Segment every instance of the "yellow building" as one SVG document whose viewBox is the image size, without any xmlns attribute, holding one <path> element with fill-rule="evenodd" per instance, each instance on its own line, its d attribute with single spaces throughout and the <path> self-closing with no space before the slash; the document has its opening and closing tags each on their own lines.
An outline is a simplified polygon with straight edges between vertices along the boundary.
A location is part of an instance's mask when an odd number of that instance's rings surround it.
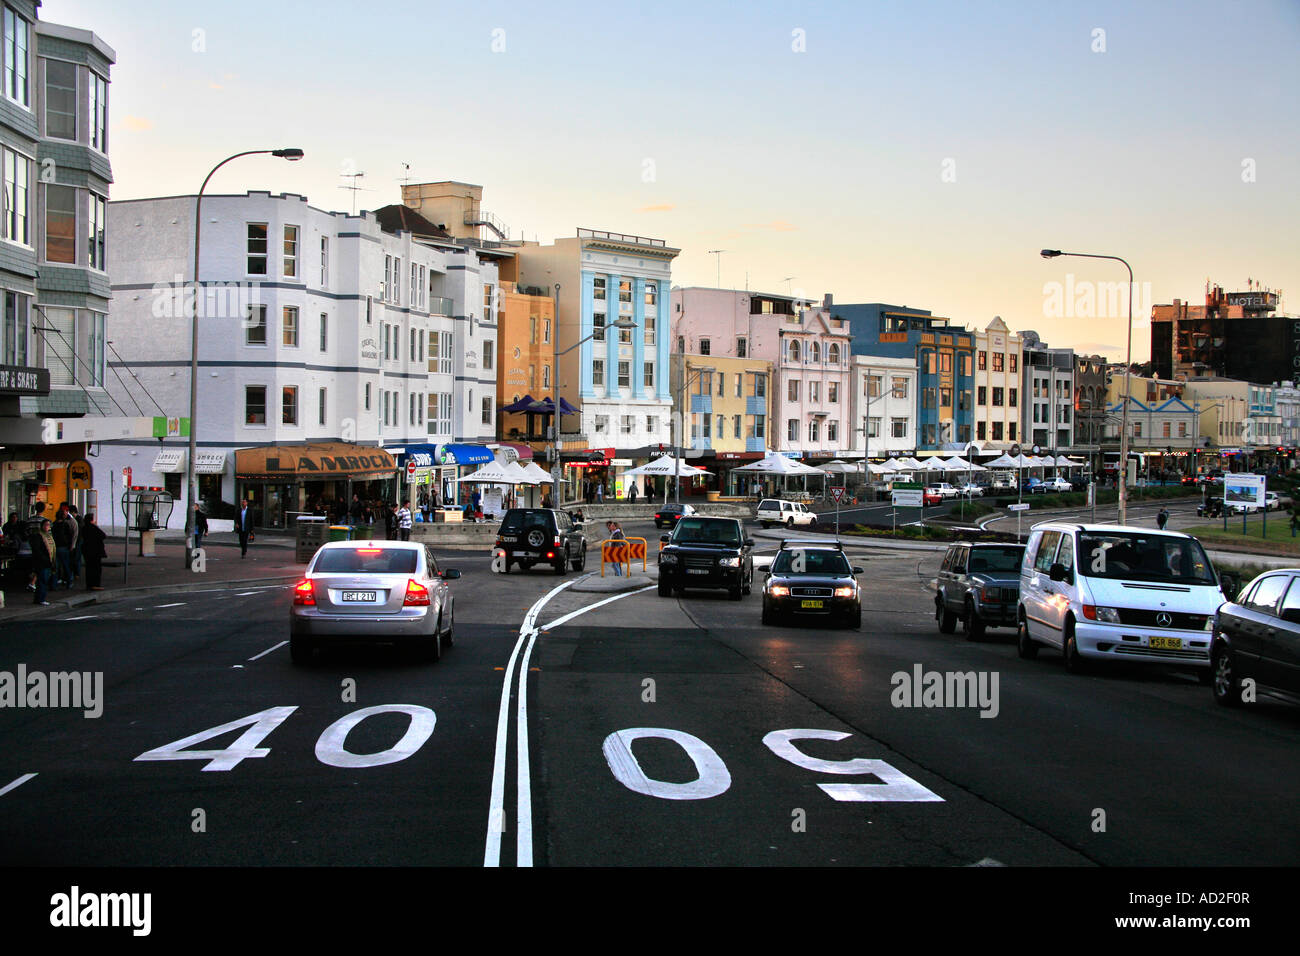
<svg viewBox="0 0 1300 956">
<path fill-rule="evenodd" d="M 698 483 L 699 489 L 720 490 L 728 494 L 745 493 L 736 488 L 730 476 L 730 469 L 762 458 L 765 450 L 770 447 L 773 400 L 772 362 L 749 357 L 735 357 L 679 353 L 673 355 L 671 380 L 674 409 L 674 434 L 684 435 L 684 450 L 691 462 L 715 473 L 714 477 Z M 680 432 L 676 427 L 680 413 L 682 424 Z"/>
</svg>

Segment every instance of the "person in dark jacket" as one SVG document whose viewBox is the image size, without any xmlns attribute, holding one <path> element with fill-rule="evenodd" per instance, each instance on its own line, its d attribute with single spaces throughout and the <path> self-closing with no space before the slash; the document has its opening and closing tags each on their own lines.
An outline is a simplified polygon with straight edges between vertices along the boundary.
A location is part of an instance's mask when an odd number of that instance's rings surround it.
<svg viewBox="0 0 1300 956">
<path fill-rule="evenodd" d="M 51 523 L 49 519 L 41 518 L 37 532 L 30 537 L 33 561 L 33 571 L 35 578 L 35 597 L 34 604 L 46 606 L 50 603 L 47 599 L 48 585 L 57 552 L 57 546 L 51 533 Z"/>
<path fill-rule="evenodd" d="M 194 513 L 192 530 L 193 536 L 193 544 L 194 550 L 199 550 L 202 546 L 202 540 L 209 530 L 207 518 L 199 503 L 195 502 L 193 506 Z"/>
<path fill-rule="evenodd" d="M 46 502 L 39 501 L 34 504 L 31 515 L 25 520 L 25 538 L 30 543 L 40 530 L 46 508 Z M 33 563 L 33 568 L 29 571 L 27 589 L 31 591 L 36 591 L 36 573 Z"/>
<path fill-rule="evenodd" d="M 96 523 L 94 513 L 88 513 L 84 518 L 82 552 L 85 562 L 87 590 L 97 591 L 104 590 L 101 585 L 102 575 L 102 562 L 107 556 L 106 535 Z"/>
<path fill-rule="evenodd" d="M 1164 530 L 1168 521 L 1169 515 L 1167 509 L 1162 508 L 1157 517 L 1157 525 L 1160 530 Z"/>
<path fill-rule="evenodd" d="M 241 552 L 241 558 L 246 556 L 248 543 L 253 534 L 253 513 L 247 500 L 242 500 L 234 518 L 234 530 L 237 534 L 240 542 Z"/>
<path fill-rule="evenodd" d="M 66 505 L 60 505 L 51 532 L 56 547 L 52 589 L 57 586 L 70 587 L 72 579 L 71 551 L 75 541 L 75 522 L 67 510 Z"/>
<path fill-rule="evenodd" d="M 83 535 L 84 521 L 76 505 L 68 504 L 68 510 L 76 525 L 76 536 L 72 547 L 71 558 L 72 575 L 74 579 L 80 576 L 83 556 Z"/>
</svg>

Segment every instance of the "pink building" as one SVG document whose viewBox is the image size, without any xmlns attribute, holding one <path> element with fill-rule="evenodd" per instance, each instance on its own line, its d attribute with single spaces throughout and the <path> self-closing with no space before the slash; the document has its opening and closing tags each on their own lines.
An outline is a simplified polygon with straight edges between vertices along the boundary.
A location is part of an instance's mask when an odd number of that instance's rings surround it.
<svg viewBox="0 0 1300 956">
<path fill-rule="evenodd" d="M 805 458 L 828 459 L 854 454 L 850 425 L 850 337 L 848 321 L 835 316 L 829 294 L 820 308 L 810 300 L 765 293 L 692 287 L 673 289 L 671 294 L 674 352 L 695 355 L 713 355 L 769 361 L 773 367 L 772 419 L 767 433 L 770 448 Z"/>
</svg>

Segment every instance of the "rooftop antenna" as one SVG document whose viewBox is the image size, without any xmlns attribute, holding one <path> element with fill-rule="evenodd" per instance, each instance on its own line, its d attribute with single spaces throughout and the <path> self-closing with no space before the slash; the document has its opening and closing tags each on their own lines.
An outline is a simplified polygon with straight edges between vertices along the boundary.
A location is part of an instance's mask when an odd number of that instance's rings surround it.
<svg viewBox="0 0 1300 956">
<path fill-rule="evenodd" d="M 720 255 L 728 250 L 718 249 L 713 250 L 708 250 L 708 254 L 713 254 L 717 256 L 717 288 L 721 289 L 720 274 Z"/>
<path fill-rule="evenodd" d="M 795 276 L 791 276 L 789 277 L 785 277 L 782 281 L 786 283 L 787 287 L 787 295 L 791 294 L 790 293 L 790 282 L 799 277 Z"/>
<path fill-rule="evenodd" d="M 355 173 L 347 173 L 341 174 L 343 178 L 351 179 L 351 184 L 338 187 L 352 192 L 352 215 L 356 216 L 356 193 L 363 190 L 371 191 L 358 185 L 358 180 L 364 176 L 365 172 L 357 172 Z"/>
<path fill-rule="evenodd" d="M 404 175 L 398 178 L 398 181 L 404 185 L 409 184 L 411 178 L 410 173 L 410 164 L 403 162 L 401 165 Z"/>
</svg>

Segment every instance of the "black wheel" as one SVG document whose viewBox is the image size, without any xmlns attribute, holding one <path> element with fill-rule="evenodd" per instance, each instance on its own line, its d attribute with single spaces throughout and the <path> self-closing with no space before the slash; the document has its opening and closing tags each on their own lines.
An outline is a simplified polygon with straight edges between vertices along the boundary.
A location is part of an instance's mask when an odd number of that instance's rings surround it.
<svg viewBox="0 0 1300 956">
<path fill-rule="evenodd" d="M 1221 642 L 1215 646 L 1212 653 L 1210 673 L 1212 674 L 1212 690 L 1215 701 L 1221 705 L 1229 707 L 1238 707 L 1243 703 L 1242 696 L 1241 679 L 1236 667 L 1233 653 L 1230 647 Z"/>
<path fill-rule="evenodd" d="M 862 622 L 862 615 L 860 605 L 859 608 L 845 617 L 844 622 L 845 626 L 852 629 L 860 629 Z"/>
<path fill-rule="evenodd" d="M 808 526 L 810 530 L 815 530 L 817 524 L 817 520 L 814 516 L 810 521 Z"/>
<path fill-rule="evenodd" d="M 762 610 L 761 623 L 764 625 L 772 625 L 777 623 L 776 616 L 774 612 L 769 607 L 765 601 Z"/>
<path fill-rule="evenodd" d="M 579 558 L 573 562 L 573 570 L 580 572 L 585 569 L 586 553 L 585 544 L 581 551 Z"/>
<path fill-rule="evenodd" d="M 941 595 L 936 597 L 936 618 L 939 623 L 939 629 L 942 634 L 951 634 L 955 632 L 957 620 L 957 615 L 946 608 L 946 604 Z"/>
<path fill-rule="evenodd" d="M 447 632 L 442 637 L 443 650 L 449 649 L 455 646 L 454 631 L 454 606 L 448 622 Z"/>
<path fill-rule="evenodd" d="M 304 638 L 290 636 L 290 653 L 292 663 L 296 665 L 306 665 L 312 663 L 313 651 L 313 647 L 311 643 Z"/>
<path fill-rule="evenodd" d="M 661 597 L 671 597 L 672 593 L 672 589 L 670 584 L 664 580 L 661 571 L 661 576 L 658 582 L 658 595 Z"/>
<path fill-rule="evenodd" d="M 1083 673 L 1087 667 L 1087 662 L 1079 653 L 1076 639 L 1072 622 L 1067 622 L 1064 635 L 1063 654 L 1066 670 L 1073 674 Z"/>
<path fill-rule="evenodd" d="M 965 611 L 962 619 L 964 633 L 969 641 L 978 641 L 984 639 L 986 632 L 985 624 L 974 609 L 973 602 L 968 599 L 965 606 Z"/>
<path fill-rule="evenodd" d="M 1026 620 L 1022 614 L 1018 622 L 1017 635 L 1017 653 L 1023 659 L 1036 659 L 1039 647 L 1038 643 L 1029 636 Z"/>
<path fill-rule="evenodd" d="M 554 565 L 556 574 L 561 575 L 565 575 L 568 569 L 569 559 L 567 548 Z"/>
<path fill-rule="evenodd" d="M 763 521 L 759 523 L 764 530 L 770 529 L 771 523 L 769 522 Z"/>
<path fill-rule="evenodd" d="M 738 586 L 729 589 L 729 596 L 731 600 L 738 601 L 742 599 L 743 592 L 743 588 Z"/>
<path fill-rule="evenodd" d="M 742 592 L 744 595 L 748 595 L 752 593 L 752 580 L 753 576 L 751 567 L 750 574 L 745 579 L 742 586 Z"/>
<path fill-rule="evenodd" d="M 794 517 L 788 518 L 786 523 L 788 528 L 793 529 L 794 525 Z"/>
</svg>

